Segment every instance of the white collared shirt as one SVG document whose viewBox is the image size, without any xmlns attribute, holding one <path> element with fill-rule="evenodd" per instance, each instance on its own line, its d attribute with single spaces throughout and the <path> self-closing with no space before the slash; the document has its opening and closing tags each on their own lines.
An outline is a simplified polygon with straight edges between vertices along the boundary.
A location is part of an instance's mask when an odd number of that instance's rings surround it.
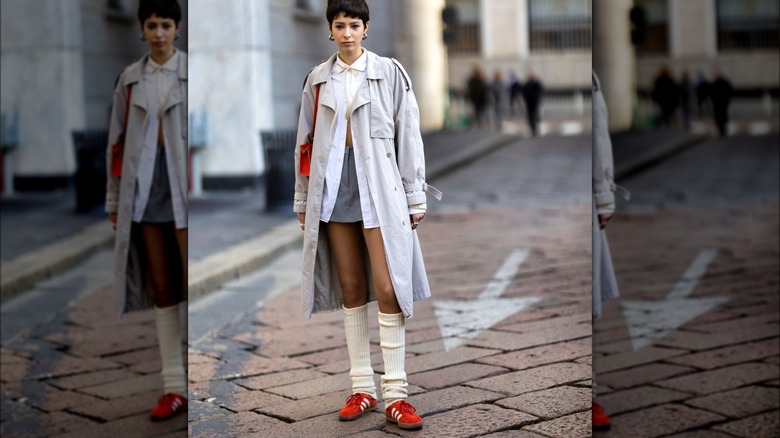
<svg viewBox="0 0 780 438">
<path fill-rule="evenodd" d="M 147 116 L 144 126 L 143 147 L 140 153 L 136 191 L 134 197 L 132 220 L 137 223 L 142 220 L 148 200 L 153 177 L 153 172 L 157 151 L 157 146 L 159 124 L 161 119 L 165 101 L 178 80 L 179 55 L 178 50 L 161 66 L 149 56 L 144 66 L 140 83 L 146 96 Z M 172 166 L 168 166 L 169 172 L 169 178 L 175 178 L 170 173 Z"/>
<path fill-rule="evenodd" d="M 332 65 L 331 78 L 336 105 L 336 113 L 330 131 L 333 146 L 329 152 L 328 163 L 325 174 L 325 186 L 323 191 L 322 204 L 320 219 L 325 222 L 329 221 L 334 209 L 340 183 L 343 167 L 346 142 L 347 118 L 352 112 L 352 102 L 360 86 L 367 86 L 366 79 L 367 56 L 365 49 L 360 57 L 347 68 L 345 63 L 338 61 Z M 374 228 L 379 226 L 376 209 L 370 194 L 362 157 L 362 152 L 358 137 L 353 135 L 353 147 L 363 223 L 363 228 Z"/>
</svg>

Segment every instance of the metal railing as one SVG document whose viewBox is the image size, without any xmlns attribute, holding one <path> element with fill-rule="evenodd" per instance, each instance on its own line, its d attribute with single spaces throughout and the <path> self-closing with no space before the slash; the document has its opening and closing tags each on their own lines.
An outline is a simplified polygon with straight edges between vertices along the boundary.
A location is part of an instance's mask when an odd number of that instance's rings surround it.
<svg viewBox="0 0 780 438">
<path fill-rule="evenodd" d="M 531 18 L 529 25 L 530 51 L 591 50 L 591 21 L 590 17 L 550 17 L 548 18 Z"/>
</svg>

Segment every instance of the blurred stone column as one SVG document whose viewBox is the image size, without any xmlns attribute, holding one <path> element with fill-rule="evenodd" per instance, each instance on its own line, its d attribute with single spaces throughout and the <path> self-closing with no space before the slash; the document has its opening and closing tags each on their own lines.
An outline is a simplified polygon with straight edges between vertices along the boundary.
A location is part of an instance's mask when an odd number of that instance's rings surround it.
<svg viewBox="0 0 780 438">
<path fill-rule="evenodd" d="M 669 0 L 669 22 L 670 30 L 669 34 L 670 48 L 672 58 L 690 58 L 697 59 L 717 57 L 716 0 Z"/>
<path fill-rule="evenodd" d="M 81 11 L 81 3 L 77 1 L 58 1 L 2 0 L 0 12 L 2 33 L 1 60 L 1 112 L 18 111 L 20 126 L 20 146 L 14 153 L 14 172 L 16 176 L 40 178 L 66 178 L 75 171 L 75 162 L 71 132 L 76 129 L 83 129 L 85 125 L 85 102 L 84 98 Z"/>
<path fill-rule="evenodd" d="M 260 146 L 260 130 L 274 128 L 270 25 L 270 0 L 190 0 L 189 63 L 189 112 L 206 112 L 211 128 L 210 142 L 203 152 L 203 173 L 205 178 L 236 179 L 237 183 L 247 179 L 257 178 L 265 172 L 265 165 Z"/>
<path fill-rule="evenodd" d="M 592 50 L 593 68 L 599 77 L 603 88 L 603 92 L 608 108 L 610 130 L 614 131 L 627 129 L 631 127 L 633 109 L 635 102 L 635 54 L 630 38 L 630 24 L 629 13 L 633 2 L 629 0 L 593 0 L 593 45 Z"/>
<path fill-rule="evenodd" d="M 446 47 L 443 42 L 443 26 L 441 12 L 445 5 L 445 0 L 402 0 L 397 10 L 399 15 L 397 20 L 399 24 L 397 46 L 398 59 L 411 77 L 421 116 L 421 127 L 423 132 L 441 129 L 444 123 L 444 112 L 446 104 L 447 85 L 447 60 Z"/>
</svg>

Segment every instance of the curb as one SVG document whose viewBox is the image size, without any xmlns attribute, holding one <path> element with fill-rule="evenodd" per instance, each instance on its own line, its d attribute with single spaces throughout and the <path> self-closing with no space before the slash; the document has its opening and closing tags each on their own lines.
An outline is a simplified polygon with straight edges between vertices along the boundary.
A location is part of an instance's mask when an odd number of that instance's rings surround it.
<svg viewBox="0 0 780 438">
<path fill-rule="evenodd" d="M 707 136 L 696 134 L 685 134 L 680 137 L 666 143 L 659 144 L 658 147 L 649 148 L 644 154 L 640 154 L 622 163 L 615 163 L 615 181 L 620 181 L 637 174 L 656 164 L 693 146 L 707 139 Z"/>
<path fill-rule="evenodd" d="M 85 260 L 97 250 L 111 247 L 114 240 L 114 232 L 110 225 L 109 221 L 106 220 L 83 229 L 71 236 L 42 248 L 23 255 L 2 264 L 0 268 L 0 302 L 3 302 L 29 289 L 39 282 L 64 272 Z"/>
<path fill-rule="evenodd" d="M 511 143 L 522 139 L 515 135 L 499 134 L 495 134 L 478 143 L 472 147 L 462 150 L 458 153 L 452 154 L 441 160 L 436 164 L 427 164 L 426 175 L 426 179 L 431 181 L 468 164 L 474 160 Z"/>
<path fill-rule="evenodd" d="M 303 234 L 297 219 L 293 219 L 255 238 L 206 257 L 200 261 L 190 263 L 188 269 L 188 296 L 190 300 L 195 300 L 219 289 L 224 283 L 239 278 L 255 271 L 272 261 L 276 257 L 289 249 L 302 246 L 303 240 Z"/>
</svg>

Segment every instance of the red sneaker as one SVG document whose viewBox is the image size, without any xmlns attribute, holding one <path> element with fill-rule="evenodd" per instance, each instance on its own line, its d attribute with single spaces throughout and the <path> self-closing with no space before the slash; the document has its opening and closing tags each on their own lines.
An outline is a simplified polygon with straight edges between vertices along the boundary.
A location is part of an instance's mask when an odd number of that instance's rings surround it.
<svg viewBox="0 0 780 438">
<path fill-rule="evenodd" d="M 178 413 L 186 410 L 187 404 L 187 399 L 179 394 L 173 393 L 167 393 L 160 398 L 157 405 L 152 410 L 150 414 L 152 421 L 160 421 L 169 419 Z"/>
<path fill-rule="evenodd" d="M 605 413 L 603 409 L 599 404 L 594 401 L 592 404 L 592 429 L 598 431 L 602 431 L 611 429 L 611 421 L 609 416 Z"/>
<path fill-rule="evenodd" d="M 402 429 L 418 429 L 422 428 L 423 424 L 422 418 L 415 413 L 415 408 L 403 399 L 390 405 L 386 410 L 386 420 L 398 424 L 398 427 Z"/>
<path fill-rule="evenodd" d="M 366 410 L 374 410 L 377 404 L 377 400 L 369 395 L 364 393 L 355 393 L 347 398 L 346 404 L 339 412 L 339 419 L 343 421 L 351 421 L 360 418 Z"/>
</svg>

